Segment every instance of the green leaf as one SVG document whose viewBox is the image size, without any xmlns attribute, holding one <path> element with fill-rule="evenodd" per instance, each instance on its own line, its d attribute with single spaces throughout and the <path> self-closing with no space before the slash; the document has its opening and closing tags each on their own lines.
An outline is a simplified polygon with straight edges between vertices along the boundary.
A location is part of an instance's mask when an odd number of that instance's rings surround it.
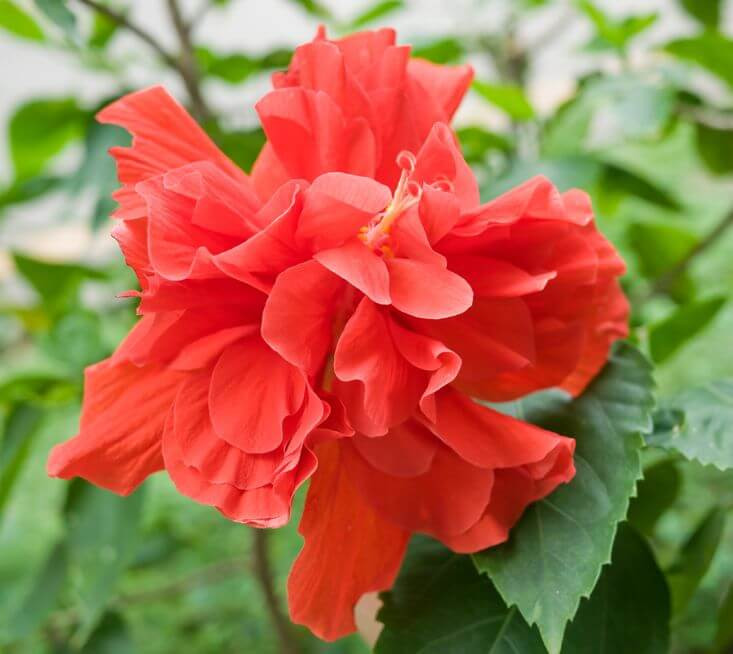
<svg viewBox="0 0 733 654">
<path fill-rule="evenodd" d="M 43 41 L 45 37 L 42 31 L 33 18 L 32 18 L 14 3 L 9 0 L 0 0 L 0 28 L 25 39 L 36 41 Z"/>
<path fill-rule="evenodd" d="M 669 647 L 670 597 L 664 575 L 659 568 L 647 543 L 629 525 L 621 524 L 614 542 L 611 565 L 605 567 L 590 597 L 583 600 L 573 621 L 568 627 L 561 654 L 587 654 L 594 652 L 649 654 L 667 654 Z"/>
<path fill-rule="evenodd" d="M 400 9 L 404 8 L 405 4 L 404 0 L 383 0 L 370 7 L 358 15 L 347 25 L 348 31 L 357 30 L 386 16 Z"/>
<path fill-rule="evenodd" d="M 86 641 L 114 593 L 117 584 L 122 574 L 133 560 L 139 540 L 139 528 L 144 496 L 142 487 L 128 497 L 121 497 L 91 485 L 79 478 L 70 483 L 65 509 L 72 577 L 80 618 L 80 626 L 72 641 L 78 646 Z"/>
<path fill-rule="evenodd" d="M 36 6 L 46 17 L 63 30 L 67 37 L 73 40 L 78 38 L 76 22 L 76 16 L 67 8 L 65 0 L 34 0 Z"/>
<path fill-rule="evenodd" d="M 453 38 L 444 38 L 432 42 L 420 43 L 414 44 L 411 51 L 413 57 L 424 59 L 440 64 L 450 64 L 458 61 L 465 55 L 465 48 L 460 40 Z"/>
<path fill-rule="evenodd" d="M 93 18 L 92 29 L 88 41 L 89 47 L 100 50 L 106 47 L 117 33 L 119 27 L 118 23 L 99 13 L 95 13 Z"/>
<path fill-rule="evenodd" d="M 464 157 L 470 163 L 482 163 L 486 161 L 487 155 L 494 151 L 500 151 L 504 153 L 511 151 L 512 145 L 509 139 L 504 135 L 489 131 L 477 126 L 470 126 L 457 129 L 457 134 Z"/>
<path fill-rule="evenodd" d="M 0 191 L 0 210 L 13 205 L 28 202 L 37 198 L 58 188 L 62 180 L 60 177 L 43 175 L 22 179 L 16 181 L 11 185 Z"/>
<path fill-rule="evenodd" d="M 195 50 L 202 74 L 216 77 L 232 84 L 241 83 L 254 74 L 271 70 L 287 68 L 292 56 L 292 51 L 288 49 L 277 49 L 260 56 L 252 56 L 242 53 L 223 55 L 218 54 L 208 49 L 200 47 Z"/>
<path fill-rule="evenodd" d="M 674 459 L 665 459 L 655 463 L 644 470 L 644 476 L 637 486 L 637 495 L 630 503 L 628 514 L 628 520 L 633 526 L 646 536 L 652 536 L 656 525 L 661 516 L 672 506 L 679 494 L 682 478 L 677 465 Z"/>
<path fill-rule="evenodd" d="M 718 625 L 715 638 L 715 651 L 721 654 L 729 650 L 733 643 L 733 584 L 731 584 L 724 598 L 719 610 L 718 617 Z"/>
<path fill-rule="evenodd" d="M 680 4 L 690 15 L 701 23 L 706 27 L 716 29 L 720 21 L 722 0 L 680 0 Z"/>
<path fill-rule="evenodd" d="M 80 654 L 135 654 L 136 648 L 125 622 L 120 614 L 115 612 L 107 612 L 102 618 L 86 644 L 82 649 Z"/>
<path fill-rule="evenodd" d="M 14 263 L 21 276 L 26 279 L 39 295 L 44 305 L 52 312 L 57 312 L 75 303 L 79 286 L 85 279 L 105 279 L 107 274 L 100 270 L 78 264 L 54 263 L 34 259 L 16 252 L 13 256 Z"/>
<path fill-rule="evenodd" d="M 683 546 L 675 561 L 667 571 L 667 576 L 672 595 L 673 615 L 679 615 L 684 611 L 706 573 L 709 568 L 722 537 L 725 521 L 725 512 L 719 508 L 714 508 L 704 517 L 694 532 Z"/>
<path fill-rule="evenodd" d="M 496 106 L 513 118 L 517 120 L 530 120 L 535 117 L 535 112 L 523 91 L 519 86 L 507 84 L 492 84 L 476 80 L 472 83 L 472 87 L 482 97 L 490 103 Z"/>
<path fill-rule="evenodd" d="M 553 431 L 576 438 L 576 476 L 569 484 L 561 486 L 552 495 L 530 507 L 512 532 L 509 542 L 473 556 L 477 567 L 490 576 L 507 605 L 516 605 L 529 624 L 537 624 L 550 654 L 559 653 L 567 622 L 575 615 L 581 598 L 589 595 L 598 580 L 603 565 L 609 561 L 617 524 L 626 516 L 630 498 L 641 475 L 640 449 L 643 444 L 641 433 L 649 431 L 654 400 L 651 366 L 635 348 L 625 342 L 615 347 L 605 368 L 580 397 L 572 400 L 559 393 L 541 393 L 513 405 L 515 415 Z"/>
<path fill-rule="evenodd" d="M 81 136 L 87 115 L 73 98 L 51 99 L 35 100 L 21 106 L 10 119 L 8 137 L 11 156 L 17 178 L 24 179 L 39 174 L 53 156 L 59 153 L 69 142 Z"/>
<path fill-rule="evenodd" d="M 691 302 L 679 307 L 667 318 L 649 327 L 649 344 L 652 360 L 657 363 L 662 363 L 667 360 L 686 343 L 706 327 L 715 317 L 726 301 L 726 296 L 716 296 L 709 298 Z"/>
<path fill-rule="evenodd" d="M 260 152 L 265 142 L 264 131 L 260 128 L 249 130 L 240 130 L 230 131 L 223 129 L 215 124 L 205 126 L 207 133 L 223 152 L 245 171 L 249 171 Z"/>
<path fill-rule="evenodd" d="M 330 20 L 332 16 L 330 11 L 327 7 L 316 0 L 291 0 L 293 3 L 298 5 L 309 14 L 317 18 L 324 20 Z"/>
<path fill-rule="evenodd" d="M 414 536 L 397 580 L 390 592 L 382 594 L 384 604 L 376 618 L 385 625 L 374 650 L 375 654 L 404 654 L 410 652 L 425 654 L 469 654 L 475 652 L 491 652 L 495 654 L 543 654 L 545 650 L 536 629 L 531 629 L 522 618 L 516 608 L 508 609 L 488 579 L 479 575 L 468 557 L 453 553 L 440 544 L 423 536 Z"/>
<path fill-rule="evenodd" d="M 5 631 L 6 638 L 10 641 L 15 641 L 24 638 L 34 632 L 44 621 L 56 605 L 60 594 L 67 582 L 68 574 L 68 557 L 65 543 L 56 544 L 50 553 L 29 591 L 11 620 L 9 620 Z"/>
<path fill-rule="evenodd" d="M 11 494 L 14 485 L 28 457 L 35 437 L 43 420 L 43 410 L 30 404 L 20 403 L 12 408 L 5 419 L 0 444 L 0 515 Z"/>
<path fill-rule="evenodd" d="M 712 465 L 721 470 L 733 469 L 733 379 L 723 379 L 696 388 L 690 389 L 664 401 L 662 408 L 655 417 L 655 428 L 653 433 L 647 437 L 648 444 L 663 448 L 680 454 L 689 460 L 694 460 L 704 465 Z"/>
<path fill-rule="evenodd" d="M 662 187 L 655 184 L 650 180 L 639 175 L 632 171 L 604 161 L 604 167 L 600 184 L 605 193 L 629 195 L 670 210 L 678 210 L 682 208 L 678 200 Z"/>
<path fill-rule="evenodd" d="M 632 16 L 619 20 L 615 20 L 603 12 L 588 0 L 580 0 L 579 6 L 595 25 L 599 42 L 607 46 L 624 51 L 629 41 L 655 23 L 658 17 L 656 13 Z"/>
<path fill-rule="evenodd" d="M 98 315 L 88 310 L 77 309 L 61 316 L 53 325 L 43 344 L 48 351 L 54 358 L 67 364 L 75 372 L 80 375 L 85 367 L 103 358 L 109 353 L 103 342 L 101 334 L 101 322 Z"/>
<path fill-rule="evenodd" d="M 667 43 L 665 47 L 666 51 L 680 58 L 699 65 L 726 82 L 733 87 L 733 40 L 726 36 L 715 31 L 708 31 L 702 34 L 693 37 L 680 39 Z"/>
<path fill-rule="evenodd" d="M 733 130 L 721 129 L 714 128 L 707 125 L 696 124 L 696 141 L 699 154 L 711 172 L 718 174 L 725 174 L 733 172 Z"/>
</svg>

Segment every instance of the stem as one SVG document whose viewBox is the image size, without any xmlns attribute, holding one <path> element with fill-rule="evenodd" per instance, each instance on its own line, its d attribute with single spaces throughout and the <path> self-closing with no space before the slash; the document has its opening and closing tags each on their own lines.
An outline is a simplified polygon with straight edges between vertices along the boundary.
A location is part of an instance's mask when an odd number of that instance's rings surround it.
<svg viewBox="0 0 733 654">
<path fill-rule="evenodd" d="M 654 296 L 665 292 L 671 288 L 674 284 L 688 269 L 695 258 L 717 242 L 722 235 L 733 225 L 733 209 L 731 209 L 718 225 L 717 225 L 681 259 L 671 268 L 657 279 L 643 299 L 647 300 Z"/>
<path fill-rule="evenodd" d="M 255 573 L 263 593 L 273 626 L 280 642 L 280 653 L 285 654 L 298 654 L 299 650 L 294 638 L 290 623 L 281 606 L 279 598 L 275 590 L 269 554 L 268 542 L 269 532 L 265 529 L 254 528 L 253 532 L 254 546 L 253 551 L 254 559 L 253 564 Z"/>
<path fill-rule="evenodd" d="M 154 36 L 136 24 L 125 15 L 108 7 L 96 0 L 76 0 L 81 4 L 86 6 L 134 34 L 152 48 L 168 66 L 177 71 L 183 82 L 190 99 L 192 112 L 198 120 L 205 120 L 211 117 L 211 113 L 200 92 L 200 80 L 194 57 L 189 31 L 183 20 L 176 2 L 169 0 L 169 8 L 176 32 L 181 43 L 181 54 L 178 58 L 166 50 L 157 40 Z"/>
<path fill-rule="evenodd" d="M 200 122 L 211 118 L 212 114 L 205 101 L 201 92 L 201 83 L 200 72 L 195 57 L 194 49 L 190 34 L 191 28 L 184 19 L 177 0 L 167 0 L 168 10 L 179 41 L 180 51 L 177 60 L 176 67 L 185 85 L 192 104 L 192 113 Z"/>
</svg>

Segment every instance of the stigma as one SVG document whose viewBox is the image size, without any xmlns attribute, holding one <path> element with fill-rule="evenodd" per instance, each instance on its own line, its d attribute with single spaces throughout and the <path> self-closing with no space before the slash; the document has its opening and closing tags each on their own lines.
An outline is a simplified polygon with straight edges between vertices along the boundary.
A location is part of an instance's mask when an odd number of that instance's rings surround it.
<svg viewBox="0 0 733 654">
<path fill-rule="evenodd" d="M 415 169 L 416 161 L 415 157 L 410 151 L 401 151 L 396 158 L 396 163 L 402 171 L 391 201 L 383 211 L 375 215 L 371 221 L 359 230 L 359 239 L 366 245 L 379 254 L 386 257 L 391 257 L 395 254 L 389 244 L 391 229 L 398 218 L 411 207 L 419 203 L 422 193 L 422 187 L 410 178 Z"/>
</svg>

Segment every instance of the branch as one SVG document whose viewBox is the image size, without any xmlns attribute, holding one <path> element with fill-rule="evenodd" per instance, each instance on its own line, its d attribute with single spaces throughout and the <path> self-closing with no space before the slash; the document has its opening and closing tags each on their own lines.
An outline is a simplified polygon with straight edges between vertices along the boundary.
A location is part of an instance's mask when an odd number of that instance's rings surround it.
<svg viewBox="0 0 733 654">
<path fill-rule="evenodd" d="M 693 121 L 714 129 L 723 130 L 733 130 L 733 115 L 729 113 L 725 113 L 714 109 L 683 103 L 679 104 L 679 111 L 680 115 Z"/>
<path fill-rule="evenodd" d="M 175 29 L 181 43 L 181 54 L 178 58 L 166 50 L 153 35 L 139 26 L 123 14 L 108 7 L 97 0 L 78 0 L 79 3 L 86 6 L 134 34 L 152 48 L 168 66 L 177 71 L 183 82 L 190 99 L 192 112 L 197 120 L 205 120 L 211 117 L 211 113 L 200 92 L 200 81 L 188 30 L 182 18 L 176 2 L 169 0 L 169 6 Z"/>
<path fill-rule="evenodd" d="M 268 542 L 269 532 L 265 529 L 254 528 L 253 532 L 254 546 L 253 551 L 254 559 L 253 563 L 254 571 L 263 592 L 272 623 L 277 633 L 280 643 L 280 650 L 282 654 L 297 654 L 299 649 L 294 639 L 290 622 L 280 606 L 280 602 L 274 587 L 269 556 Z"/>
<path fill-rule="evenodd" d="M 643 300 L 647 300 L 654 296 L 665 292 L 671 288 L 675 283 L 688 269 L 695 258 L 717 242 L 722 235 L 733 225 L 733 208 L 716 226 L 681 259 L 670 269 L 658 278 L 644 297 Z"/>
<path fill-rule="evenodd" d="M 180 74 L 190 97 L 192 104 L 192 112 L 199 121 L 211 119 L 212 114 L 205 101 L 201 92 L 201 84 L 200 73 L 196 59 L 193 44 L 191 40 L 190 27 L 184 19 L 177 0 L 167 0 L 168 10 L 179 41 L 180 49 L 176 67 Z"/>
</svg>

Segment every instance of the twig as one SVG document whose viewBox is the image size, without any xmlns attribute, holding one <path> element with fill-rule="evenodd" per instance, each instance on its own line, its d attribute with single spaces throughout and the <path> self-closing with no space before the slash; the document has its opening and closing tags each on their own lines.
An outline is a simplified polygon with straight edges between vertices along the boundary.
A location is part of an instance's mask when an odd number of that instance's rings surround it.
<svg viewBox="0 0 733 654">
<path fill-rule="evenodd" d="M 253 552 L 254 558 L 253 563 L 254 571 L 263 592 L 273 626 L 278 635 L 280 643 L 280 650 L 282 654 L 296 654 L 300 651 L 294 639 L 290 622 L 281 607 L 280 602 L 274 587 L 269 556 L 268 542 L 269 532 L 265 529 L 254 528 L 253 533 Z"/>
<path fill-rule="evenodd" d="M 193 31 L 203 19 L 210 9 L 212 9 L 215 3 L 211 0 L 203 0 L 199 6 L 192 14 L 188 22 L 187 27 L 189 34 L 193 32 Z"/>
<path fill-rule="evenodd" d="M 681 103 L 678 110 L 681 115 L 696 122 L 711 128 L 721 130 L 733 130 L 733 114 L 720 112 L 710 108 L 701 107 L 694 105 L 685 103 Z"/>
<path fill-rule="evenodd" d="M 192 112 L 198 120 L 205 120 L 211 117 L 211 113 L 200 92 L 200 81 L 188 30 L 182 18 L 176 2 L 169 2 L 173 22 L 181 44 L 181 54 L 177 57 L 169 52 L 159 43 L 155 37 L 123 14 L 110 8 L 96 0 L 78 0 L 79 3 L 88 7 L 134 34 L 152 48 L 166 64 L 178 72 L 185 86 L 190 99 Z M 175 4 L 175 16 L 174 8 L 170 6 Z M 185 40 L 182 36 L 182 28 Z"/>
<path fill-rule="evenodd" d="M 653 284 L 646 295 L 642 298 L 643 302 L 670 289 L 674 284 L 687 270 L 695 258 L 712 246 L 733 224 L 733 208 L 718 224 L 680 260 L 671 268 L 659 277 Z"/>
<path fill-rule="evenodd" d="M 192 112 L 198 120 L 209 120 L 212 115 L 202 95 L 200 85 L 200 72 L 196 61 L 193 44 L 191 40 L 190 27 L 183 17 L 177 0 L 167 0 L 168 10 L 179 41 L 180 49 L 176 67 L 180 74 L 190 97 L 192 105 Z"/>
</svg>

